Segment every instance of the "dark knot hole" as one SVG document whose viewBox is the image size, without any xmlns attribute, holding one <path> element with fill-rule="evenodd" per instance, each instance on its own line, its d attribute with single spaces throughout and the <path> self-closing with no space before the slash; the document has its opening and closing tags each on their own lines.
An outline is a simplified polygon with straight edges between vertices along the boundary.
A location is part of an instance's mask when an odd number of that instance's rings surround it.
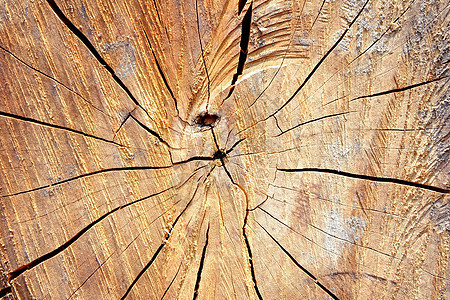
<svg viewBox="0 0 450 300">
<path fill-rule="evenodd" d="M 210 114 L 206 112 L 204 113 L 202 113 L 197 116 L 194 121 L 199 127 L 214 127 L 219 119 L 219 116 L 214 114 Z"/>
</svg>

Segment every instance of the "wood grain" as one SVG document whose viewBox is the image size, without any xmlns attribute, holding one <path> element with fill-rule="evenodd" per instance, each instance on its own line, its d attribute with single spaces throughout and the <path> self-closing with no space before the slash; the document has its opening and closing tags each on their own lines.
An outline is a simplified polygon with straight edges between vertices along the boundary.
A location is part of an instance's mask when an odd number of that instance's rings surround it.
<svg viewBox="0 0 450 300">
<path fill-rule="evenodd" d="M 449 132 L 450 127 L 448 60 L 449 4 L 442 0 L 229 1 L 193 0 L 162 1 L 0 0 L 0 295 L 7 299 L 446 299 L 450 297 Z"/>
</svg>

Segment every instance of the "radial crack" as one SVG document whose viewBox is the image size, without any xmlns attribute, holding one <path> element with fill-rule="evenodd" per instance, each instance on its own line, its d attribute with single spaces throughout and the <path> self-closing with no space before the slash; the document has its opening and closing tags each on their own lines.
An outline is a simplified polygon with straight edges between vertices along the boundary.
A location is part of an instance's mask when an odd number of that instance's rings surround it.
<svg viewBox="0 0 450 300">
<path fill-rule="evenodd" d="M 197 29 L 200 46 L 203 63 L 205 70 L 205 71 L 207 78 L 207 88 L 208 96 L 207 103 L 207 107 L 208 109 L 210 98 L 210 83 L 211 85 L 209 74 L 206 63 L 202 41 L 200 31 L 199 11 L 198 10 L 198 0 L 196 0 L 195 3 L 196 12 L 197 20 Z"/>
<path fill-rule="evenodd" d="M 313 28 L 321 13 L 324 5 L 326 1 L 327 0 L 323 0 L 321 6 L 317 15 L 314 21 L 313 22 L 311 27 L 310 30 Z"/>
<path fill-rule="evenodd" d="M 66 85 L 57 79 L 32 66 L 21 59 L 13 53 L 7 49 L 0 45 L 0 48 L 18 61 L 27 67 L 38 73 L 62 86 L 69 91 L 75 95 L 79 97 L 84 101 L 90 105 L 95 109 L 110 118 L 113 118 L 104 112 L 104 111 L 97 107 L 79 93 Z"/>
<path fill-rule="evenodd" d="M 393 89 L 376 93 L 368 95 L 361 96 L 351 99 L 350 102 L 355 101 L 361 99 L 367 98 L 380 96 L 404 91 L 418 87 L 424 85 L 439 81 L 443 79 L 448 78 L 448 76 L 445 76 L 437 78 L 434 79 L 419 83 L 395 89 Z"/>
<path fill-rule="evenodd" d="M 274 116 L 291 102 L 295 97 L 309 81 L 325 60 L 333 51 L 342 40 L 345 36 L 349 30 L 359 17 L 369 1 L 370 0 L 367 0 L 362 7 L 358 13 L 336 42 L 334 44 L 320 60 L 308 75 L 300 86 L 286 102 L 274 112 L 264 119 L 264 121 L 269 119 L 270 117 Z"/>
<path fill-rule="evenodd" d="M 10 197 L 15 196 L 26 193 L 32 192 L 51 187 L 53 187 L 69 182 L 80 179 L 86 177 L 92 176 L 105 173 L 123 171 L 149 170 L 158 170 L 172 168 L 172 167 L 194 161 L 211 161 L 215 158 L 208 156 L 194 156 L 185 160 L 172 163 L 171 165 L 161 166 L 141 166 L 121 167 L 104 169 L 98 170 L 62 180 L 57 182 L 42 186 L 27 190 L 5 195 L 0 196 L 1 198 L 6 197 Z"/>
<path fill-rule="evenodd" d="M 173 147 L 166 142 L 157 132 L 151 129 L 147 126 L 141 122 L 132 114 L 128 115 L 141 127 L 149 133 L 155 137 L 162 143 L 168 147 L 168 148 L 173 149 Z"/>
<path fill-rule="evenodd" d="M 57 182 L 42 186 L 27 190 L 0 196 L 3 197 L 10 197 L 18 195 L 36 191 L 47 188 L 56 186 L 76 180 L 87 177 L 105 173 L 123 171 L 146 170 L 157 170 L 170 168 L 173 166 L 144 166 L 122 167 L 112 168 L 97 170 L 89 173 L 85 173 L 77 176 L 65 179 Z"/>
<path fill-rule="evenodd" d="M 32 123 L 37 124 L 42 126 L 54 128 L 67 131 L 85 136 L 91 138 L 112 144 L 117 145 L 115 146 L 125 147 L 125 146 L 115 141 L 100 137 L 78 130 L 63 126 L 49 123 L 31 118 L 18 115 L 6 112 L 0 111 L 0 116 Z"/>
<path fill-rule="evenodd" d="M 231 88 L 228 94 L 222 103 L 229 98 L 232 94 L 235 88 L 235 84 L 239 76 L 242 75 L 246 60 L 247 60 L 248 50 L 248 46 L 249 42 L 251 25 L 252 9 L 253 2 L 251 2 L 249 7 L 246 13 L 243 18 L 240 45 L 240 52 L 238 64 L 236 72 L 233 76 L 231 84 Z"/>
<path fill-rule="evenodd" d="M 341 113 L 331 114 L 307 121 L 299 124 L 281 132 L 281 133 L 275 136 L 276 137 L 278 137 L 292 130 L 304 125 L 318 121 L 328 118 L 343 115 L 350 113 L 351 112 L 343 112 Z"/>
<path fill-rule="evenodd" d="M 60 246 L 53 250 L 39 257 L 27 264 L 23 265 L 11 272 L 7 276 L 9 282 L 16 278 L 24 272 L 33 268 L 45 261 L 57 255 L 66 249 L 76 241 L 82 236 L 91 228 L 98 223 L 110 215 L 120 210 L 129 206 L 153 197 L 161 194 L 165 192 L 174 188 L 176 186 L 172 186 L 172 187 L 150 195 L 143 198 L 138 199 L 129 203 L 119 206 L 112 210 L 106 213 L 89 224 L 81 230 L 71 238 Z"/>
<path fill-rule="evenodd" d="M 239 0 L 238 7 L 238 14 L 240 14 L 245 6 L 246 2 L 248 1 L 246 0 Z"/>
<path fill-rule="evenodd" d="M 176 273 L 171 281 L 169 285 L 166 289 L 160 300 L 164 299 L 164 298 L 172 285 L 178 275 L 182 265 L 181 262 Z"/>
<path fill-rule="evenodd" d="M 198 184 L 190 200 L 182 211 L 171 225 L 170 228 L 163 239 L 163 241 L 158 248 L 150 260 L 139 273 L 135 278 L 131 284 L 129 286 L 125 293 L 121 298 L 121 300 L 125 299 L 131 291 L 137 282 L 153 263 L 154 262 L 161 251 L 167 243 L 175 226 L 180 218 L 191 204 L 197 192 L 199 186 Z"/>
<path fill-rule="evenodd" d="M 178 115 L 179 115 L 178 104 L 177 100 L 172 91 L 166 77 L 158 60 L 155 53 L 145 29 L 143 29 L 148 44 L 150 48 L 154 59 L 158 69 L 160 75 L 168 91 L 172 98 Z M 156 4 L 155 2 L 155 6 L 156 8 Z M 159 14 L 158 12 L 158 16 L 159 18 Z"/>
<path fill-rule="evenodd" d="M 256 293 L 259 299 L 261 300 L 263 299 L 258 287 L 256 277 L 253 261 L 253 257 L 250 243 L 248 238 L 246 228 L 247 230 L 247 224 L 249 212 L 250 211 L 247 207 L 246 214 L 244 220 L 244 224 L 242 228 L 242 231 L 245 244 L 247 249 L 247 253 L 249 257 L 249 261 L 251 274 L 253 283 L 255 290 Z"/>
<path fill-rule="evenodd" d="M 281 245 L 264 227 L 257 221 L 256 222 L 269 236 L 280 248 L 292 261 L 295 265 L 303 271 L 307 276 L 311 278 L 317 286 L 318 286 L 332 298 L 336 300 L 339 300 L 339 298 L 322 284 L 318 281 L 316 277 L 304 267 Z"/>
<path fill-rule="evenodd" d="M 163 26 L 162 20 L 160 16 L 160 15 L 156 1 L 157 0 L 153 0 L 153 2 L 155 9 L 156 10 L 158 19 L 161 25 L 164 29 L 168 40 L 170 42 L 169 34 L 168 33 L 167 28 L 164 24 Z"/>
<path fill-rule="evenodd" d="M 450 194 L 450 189 L 442 188 L 405 180 L 395 178 L 381 177 L 372 176 L 368 175 L 358 174 L 335 170 L 334 169 L 320 168 L 309 168 L 289 169 L 277 168 L 278 171 L 285 172 L 316 172 L 332 174 L 353 178 L 372 181 L 381 182 L 392 183 L 407 186 L 415 187 L 432 191 L 446 194 Z"/>
<path fill-rule="evenodd" d="M 243 193 L 245 197 L 246 201 L 246 208 L 243 226 L 242 227 L 242 234 L 246 247 L 247 253 L 249 257 L 249 262 L 251 275 L 255 291 L 255 292 L 260 300 L 263 299 L 258 287 L 254 267 L 253 262 L 253 258 L 251 248 L 246 231 L 249 212 L 250 212 L 249 207 L 249 200 L 248 195 L 244 188 L 234 180 L 227 168 L 224 161 L 223 156 L 220 156 L 220 160 L 225 171 L 232 184 L 238 187 Z M 211 128 L 212 133 L 214 142 L 219 152 L 220 150 L 219 145 L 213 129 Z M 234 144 L 230 149 L 230 151 L 242 141 L 243 141 L 243 138 Z M 225 155 L 228 153 L 226 151 Z"/>
<path fill-rule="evenodd" d="M 111 75 L 114 80 L 124 91 L 133 102 L 139 107 L 152 119 L 150 115 L 146 109 L 139 103 L 135 97 L 121 79 L 117 76 L 115 72 L 112 68 L 103 58 L 90 41 L 67 17 L 62 11 L 59 7 L 54 0 L 46 0 L 49 5 L 53 11 L 57 16 L 76 37 L 86 46 L 91 53 L 97 60 Z"/>
<path fill-rule="evenodd" d="M 195 300 L 198 296 L 198 292 L 200 284 L 202 272 L 206 255 L 206 250 L 208 245 L 209 231 L 210 225 L 209 227 L 209 223 L 208 226 L 206 234 L 206 239 L 205 244 L 202 251 L 202 254 L 197 275 L 196 283 L 194 289 L 194 294 L 193 299 Z"/>
<path fill-rule="evenodd" d="M 3 297 L 7 295 L 12 293 L 12 287 L 10 286 L 8 286 L 0 290 L 0 297 Z"/>
</svg>

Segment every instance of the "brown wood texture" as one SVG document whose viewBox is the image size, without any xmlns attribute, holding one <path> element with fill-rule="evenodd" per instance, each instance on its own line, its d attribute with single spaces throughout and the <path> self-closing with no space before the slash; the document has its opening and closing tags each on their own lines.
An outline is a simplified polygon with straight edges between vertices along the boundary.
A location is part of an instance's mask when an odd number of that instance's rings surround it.
<svg viewBox="0 0 450 300">
<path fill-rule="evenodd" d="M 124 0 L 0 0 L 0 296 L 10 299 L 450 299 L 449 113 L 449 2 L 444 0 L 327 0 L 319 1 L 257 0 L 252 1 L 186 0 L 162 1 Z"/>
</svg>

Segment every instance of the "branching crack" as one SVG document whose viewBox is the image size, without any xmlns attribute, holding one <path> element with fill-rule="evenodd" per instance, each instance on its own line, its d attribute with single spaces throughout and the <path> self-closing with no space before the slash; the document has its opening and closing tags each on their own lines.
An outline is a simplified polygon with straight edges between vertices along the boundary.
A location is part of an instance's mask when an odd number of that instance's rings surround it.
<svg viewBox="0 0 450 300">
<path fill-rule="evenodd" d="M 247 228 L 248 216 L 250 211 L 249 206 L 249 200 L 248 195 L 245 189 L 238 183 L 234 180 L 227 168 L 223 157 L 220 157 L 220 160 L 225 171 L 232 184 L 239 188 L 243 193 L 245 197 L 246 203 L 246 208 L 242 230 L 242 236 L 244 240 L 247 252 L 249 259 L 250 270 L 254 288 L 257 295 L 260 300 L 263 299 L 258 287 L 253 262 L 253 257 L 249 240 L 246 232 Z M 213 138 L 214 142 L 219 152 L 220 148 L 216 137 L 213 129 L 211 127 L 211 131 Z M 226 153 L 228 153 L 237 145 L 245 139 L 241 139 L 236 142 Z"/>
</svg>

